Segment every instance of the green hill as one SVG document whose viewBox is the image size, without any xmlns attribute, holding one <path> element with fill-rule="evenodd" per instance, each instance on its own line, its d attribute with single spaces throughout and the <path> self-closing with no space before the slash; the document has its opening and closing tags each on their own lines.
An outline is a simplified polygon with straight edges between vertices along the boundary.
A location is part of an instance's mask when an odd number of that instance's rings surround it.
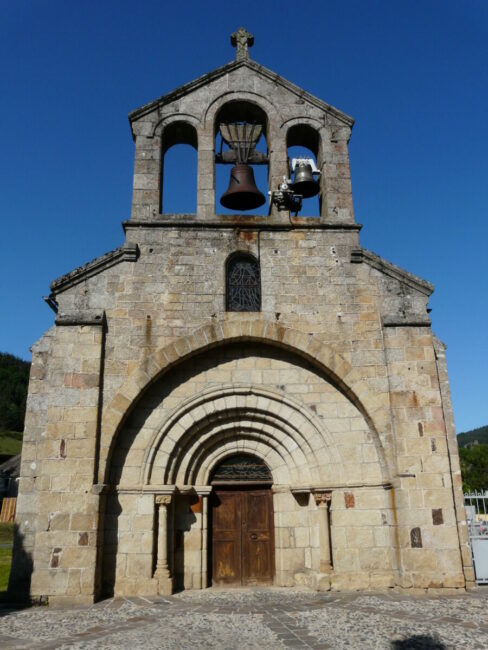
<svg viewBox="0 0 488 650">
<path fill-rule="evenodd" d="M 22 432 L 17 432 L 5 430 L 0 429 L 0 458 L 8 456 L 12 456 L 21 453 L 23 436 Z"/>
<path fill-rule="evenodd" d="M 30 363 L 8 353 L 0 353 L 0 456 L 13 455 L 21 452 L 22 438 L 30 367 Z"/>
<path fill-rule="evenodd" d="M 460 433 L 458 436 L 461 469 L 463 480 L 463 488 L 464 492 L 482 491 L 488 490 L 488 425 L 487 425 L 465 432 Z"/>
<path fill-rule="evenodd" d="M 474 444 L 488 444 L 488 425 L 487 425 L 465 432 L 459 433 L 457 437 L 459 447 L 468 447 Z"/>
</svg>

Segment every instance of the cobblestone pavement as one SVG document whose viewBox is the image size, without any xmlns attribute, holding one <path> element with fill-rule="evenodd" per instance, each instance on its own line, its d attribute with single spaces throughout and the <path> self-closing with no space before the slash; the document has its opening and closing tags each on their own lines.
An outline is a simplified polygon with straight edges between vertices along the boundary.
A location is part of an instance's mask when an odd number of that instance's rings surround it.
<svg viewBox="0 0 488 650">
<path fill-rule="evenodd" d="M 152 649 L 263 649 L 312 648 L 396 650 L 417 649 L 488 649 L 488 592 L 482 589 L 468 594 L 438 597 L 409 595 L 396 592 L 376 594 L 368 593 L 334 593 L 320 594 L 306 590 L 256 588 L 233 590 L 206 590 L 202 592 L 185 592 L 171 597 L 111 599 L 86 608 L 61 608 L 39 607 L 16 611 L 4 607 L 0 612 L 0 648 L 95 650 L 137 648 Z"/>
</svg>

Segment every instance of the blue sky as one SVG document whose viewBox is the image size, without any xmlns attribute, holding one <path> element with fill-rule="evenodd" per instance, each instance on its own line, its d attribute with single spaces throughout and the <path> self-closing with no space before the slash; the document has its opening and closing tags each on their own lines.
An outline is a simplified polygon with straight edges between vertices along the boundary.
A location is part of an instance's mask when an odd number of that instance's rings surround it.
<svg viewBox="0 0 488 650">
<path fill-rule="evenodd" d="M 0 0 L 1 119 L 0 180 L 2 223 L 0 349 L 30 359 L 29 346 L 53 323 L 53 314 L 43 301 L 51 280 L 123 243 L 120 222 L 130 215 L 133 146 L 127 116 L 131 110 L 235 58 L 228 36 L 242 24 L 256 36 L 251 57 L 355 118 L 350 150 L 356 220 L 364 225 L 360 238 L 363 246 L 435 284 L 436 290 L 430 302 L 435 333 L 448 344 L 448 362 L 458 432 L 488 423 L 488 333 L 487 211 L 488 197 L 488 2 L 484 0 L 361 0 L 206 2 L 187 0 L 183 3 L 115 0 Z"/>
</svg>

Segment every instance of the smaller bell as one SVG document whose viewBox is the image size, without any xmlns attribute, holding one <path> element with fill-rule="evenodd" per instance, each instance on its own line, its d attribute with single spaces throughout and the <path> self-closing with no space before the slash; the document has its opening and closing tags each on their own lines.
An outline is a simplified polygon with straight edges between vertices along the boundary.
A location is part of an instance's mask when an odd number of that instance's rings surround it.
<svg viewBox="0 0 488 650">
<path fill-rule="evenodd" d="M 294 192 L 300 195 L 304 198 L 309 198 L 317 195 L 319 191 L 319 182 L 315 178 L 314 180 L 312 166 L 307 162 L 300 161 L 296 163 L 294 180 L 291 186 Z"/>
</svg>

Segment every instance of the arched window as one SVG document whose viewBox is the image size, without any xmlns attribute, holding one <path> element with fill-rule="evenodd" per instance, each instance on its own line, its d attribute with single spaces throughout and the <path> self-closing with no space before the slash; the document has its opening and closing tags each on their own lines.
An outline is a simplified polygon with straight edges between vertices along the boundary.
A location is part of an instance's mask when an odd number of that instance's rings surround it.
<svg viewBox="0 0 488 650">
<path fill-rule="evenodd" d="M 261 286 L 259 262 L 250 254 L 238 253 L 228 258 L 226 269 L 226 310 L 239 312 L 244 311 L 256 312 L 261 310 Z"/>
</svg>

